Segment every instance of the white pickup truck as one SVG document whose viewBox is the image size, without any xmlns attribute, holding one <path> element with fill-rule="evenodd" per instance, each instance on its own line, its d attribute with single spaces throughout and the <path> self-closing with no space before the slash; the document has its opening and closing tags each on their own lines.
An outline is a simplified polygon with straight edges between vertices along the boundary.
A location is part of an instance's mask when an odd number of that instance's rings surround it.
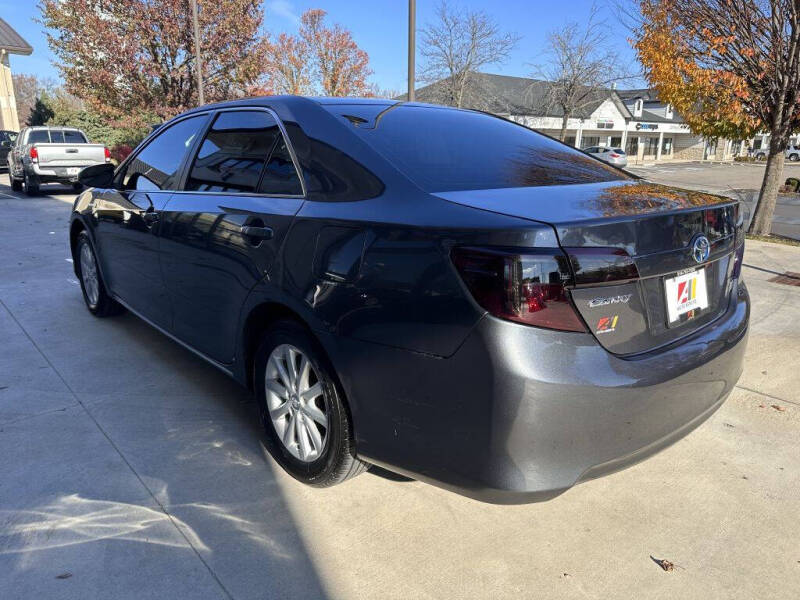
<svg viewBox="0 0 800 600">
<path fill-rule="evenodd" d="M 24 190 L 29 195 L 38 195 L 41 183 L 58 183 L 72 185 L 74 189 L 79 190 L 78 175 L 84 167 L 110 162 L 110 152 L 103 144 L 89 144 L 87 137 L 81 130 L 67 127 L 34 126 L 25 128 L 19 133 L 14 146 L 8 154 L 8 165 L 12 188 L 17 191 Z"/>
</svg>

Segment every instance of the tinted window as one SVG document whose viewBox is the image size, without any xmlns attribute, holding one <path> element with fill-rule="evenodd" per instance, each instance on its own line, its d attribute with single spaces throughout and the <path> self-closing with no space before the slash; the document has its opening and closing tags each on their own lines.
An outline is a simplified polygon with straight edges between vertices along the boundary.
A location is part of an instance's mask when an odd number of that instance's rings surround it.
<svg viewBox="0 0 800 600">
<path fill-rule="evenodd" d="M 299 185 L 296 172 L 286 149 L 278 124 L 270 114 L 263 111 L 232 111 L 220 113 L 203 141 L 196 157 L 186 186 L 186 190 L 248 192 L 263 191 L 267 193 L 294 193 Z M 298 185 L 292 186 L 292 179 Z"/>
<path fill-rule="evenodd" d="M 139 153 L 131 161 L 124 172 L 122 182 L 124 189 L 152 190 L 167 189 L 176 189 L 179 168 L 208 116 L 198 115 L 182 120 L 164 130 Z"/>
<path fill-rule="evenodd" d="M 350 125 L 363 139 L 422 188 L 430 192 L 586 183 L 626 179 L 618 170 L 567 146 L 520 125 L 482 113 L 456 110 L 394 105 L 370 123 Z M 329 110 L 347 112 L 347 107 L 329 106 Z"/>
<path fill-rule="evenodd" d="M 34 130 L 29 133 L 28 140 L 28 144 L 43 143 L 50 143 L 50 138 L 49 134 L 47 130 Z"/>
<path fill-rule="evenodd" d="M 82 133 L 78 131 L 63 131 L 64 142 L 67 143 L 76 144 L 87 143 L 86 139 Z"/>
<path fill-rule="evenodd" d="M 281 136 L 271 155 L 264 172 L 263 178 L 259 187 L 259 191 L 269 194 L 302 195 L 302 189 L 299 178 L 284 139 Z"/>
</svg>

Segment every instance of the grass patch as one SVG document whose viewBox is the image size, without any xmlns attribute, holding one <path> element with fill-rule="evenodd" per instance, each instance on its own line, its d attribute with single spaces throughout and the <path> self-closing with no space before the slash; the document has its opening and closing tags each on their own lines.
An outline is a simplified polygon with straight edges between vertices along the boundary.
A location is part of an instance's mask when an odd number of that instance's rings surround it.
<svg viewBox="0 0 800 600">
<path fill-rule="evenodd" d="M 745 239 L 759 241 L 800 247 L 800 241 L 789 238 L 784 236 L 776 235 L 764 236 L 747 234 Z"/>
</svg>

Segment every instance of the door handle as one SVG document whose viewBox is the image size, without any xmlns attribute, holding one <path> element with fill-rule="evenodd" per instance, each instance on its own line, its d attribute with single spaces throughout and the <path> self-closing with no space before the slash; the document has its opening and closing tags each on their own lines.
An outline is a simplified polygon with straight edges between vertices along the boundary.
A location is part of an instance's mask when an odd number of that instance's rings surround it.
<svg viewBox="0 0 800 600">
<path fill-rule="evenodd" d="M 151 211 L 147 211 L 142 214 L 142 218 L 144 222 L 147 226 L 151 226 L 159 221 L 159 213 Z"/>
<path fill-rule="evenodd" d="M 254 239 L 264 240 L 268 240 L 272 239 L 274 233 L 272 229 L 268 227 L 248 226 L 242 226 L 240 230 L 243 236 Z"/>
</svg>

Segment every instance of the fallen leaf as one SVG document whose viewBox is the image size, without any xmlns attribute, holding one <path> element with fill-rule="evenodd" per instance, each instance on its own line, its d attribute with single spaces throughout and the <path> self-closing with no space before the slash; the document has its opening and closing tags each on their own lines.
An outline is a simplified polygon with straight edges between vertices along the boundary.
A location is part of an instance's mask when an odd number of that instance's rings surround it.
<svg viewBox="0 0 800 600">
<path fill-rule="evenodd" d="M 56 576 L 57 579 L 67 579 L 71 577 L 72 577 L 72 573 L 68 572 L 64 572 Z"/>
<path fill-rule="evenodd" d="M 776 404 L 772 404 L 771 407 L 776 410 L 780 412 L 784 412 L 785 410 L 785 408 L 780 406 Z"/>
<path fill-rule="evenodd" d="M 666 559 L 658 559 L 650 555 L 651 560 L 652 560 L 660 567 L 667 572 L 672 572 L 675 567 L 674 563 Z"/>
</svg>

